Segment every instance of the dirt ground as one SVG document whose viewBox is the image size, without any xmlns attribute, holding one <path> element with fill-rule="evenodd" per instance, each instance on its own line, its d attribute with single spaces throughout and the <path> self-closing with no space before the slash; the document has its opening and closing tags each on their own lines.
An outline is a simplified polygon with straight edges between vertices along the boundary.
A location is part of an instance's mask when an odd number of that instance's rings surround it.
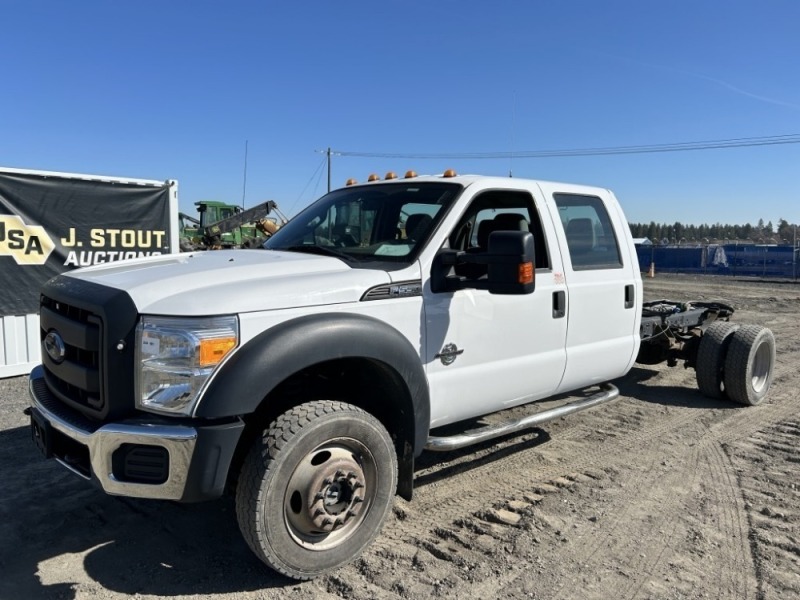
<svg viewBox="0 0 800 600">
<path fill-rule="evenodd" d="M 28 435 L 26 379 L 0 380 L 0 599 L 235 598 L 311 599 L 473 598 L 596 599 L 789 599 L 800 595 L 800 284 L 658 276 L 645 281 L 646 299 L 725 300 L 737 308 L 734 320 L 769 326 L 777 339 L 776 379 L 765 403 L 746 408 L 700 396 L 692 369 L 638 366 L 617 383 L 622 396 L 611 404 L 548 424 L 544 429 L 457 452 L 423 456 L 418 468 L 414 501 L 396 500 L 393 514 L 380 537 L 361 558 L 331 575 L 298 585 L 270 571 L 251 554 L 238 532 L 231 498 L 196 506 L 108 497 L 51 462 L 40 458 Z"/>
</svg>

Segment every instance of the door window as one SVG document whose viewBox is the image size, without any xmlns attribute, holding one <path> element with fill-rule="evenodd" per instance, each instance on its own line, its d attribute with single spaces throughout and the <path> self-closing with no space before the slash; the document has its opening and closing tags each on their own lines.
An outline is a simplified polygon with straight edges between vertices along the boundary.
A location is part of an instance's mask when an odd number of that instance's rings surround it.
<svg viewBox="0 0 800 600">
<path fill-rule="evenodd" d="M 475 198 L 458 224 L 449 237 L 449 245 L 453 249 L 474 253 L 486 252 L 488 248 L 488 237 L 494 231 L 518 230 L 531 232 L 534 236 L 535 258 L 535 268 L 550 268 L 550 262 L 540 217 L 532 196 L 525 192 L 498 190 L 484 192 Z M 462 265 L 464 273 L 459 272 L 460 267 L 456 269 L 457 274 L 473 278 L 485 275 L 485 265 Z"/>
<path fill-rule="evenodd" d="M 560 220 L 565 233 L 573 270 L 581 270 L 619 268 L 623 267 L 617 238 L 606 208 L 601 199 L 594 196 L 555 193 L 554 199 L 559 211 Z"/>
</svg>

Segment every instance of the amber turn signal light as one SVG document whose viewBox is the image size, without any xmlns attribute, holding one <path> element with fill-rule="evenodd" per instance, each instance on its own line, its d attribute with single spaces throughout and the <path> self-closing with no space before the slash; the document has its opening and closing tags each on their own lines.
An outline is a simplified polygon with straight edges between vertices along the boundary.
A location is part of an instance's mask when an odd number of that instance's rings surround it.
<svg viewBox="0 0 800 600">
<path fill-rule="evenodd" d="M 518 283 L 523 284 L 531 284 L 534 280 L 534 273 L 533 264 L 529 262 L 519 264 L 518 269 Z"/>
<path fill-rule="evenodd" d="M 213 366 L 219 364 L 222 360 L 236 345 L 236 340 L 233 336 L 229 338 L 220 338 L 204 339 L 200 341 L 199 348 L 199 366 L 204 367 Z"/>
</svg>

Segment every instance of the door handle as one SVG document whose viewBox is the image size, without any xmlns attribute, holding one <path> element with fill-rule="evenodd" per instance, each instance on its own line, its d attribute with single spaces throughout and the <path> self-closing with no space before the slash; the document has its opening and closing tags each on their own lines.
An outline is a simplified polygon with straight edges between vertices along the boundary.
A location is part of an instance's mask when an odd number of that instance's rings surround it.
<svg viewBox="0 0 800 600">
<path fill-rule="evenodd" d="M 633 308 L 635 303 L 634 298 L 634 285 L 632 284 L 625 285 L 624 302 L 625 309 Z"/>
<path fill-rule="evenodd" d="M 553 307 L 552 307 L 554 319 L 563 318 L 566 313 L 566 296 L 565 291 L 557 291 L 553 293 Z"/>
</svg>

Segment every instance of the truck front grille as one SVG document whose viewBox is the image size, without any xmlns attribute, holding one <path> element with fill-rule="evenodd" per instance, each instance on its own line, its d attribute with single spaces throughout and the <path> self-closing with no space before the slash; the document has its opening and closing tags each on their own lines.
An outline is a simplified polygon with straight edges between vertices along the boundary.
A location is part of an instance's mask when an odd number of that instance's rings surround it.
<svg viewBox="0 0 800 600">
<path fill-rule="evenodd" d="M 125 291 L 64 273 L 53 278 L 43 286 L 40 302 L 41 349 L 44 378 L 51 393 L 58 401 L 78 411 L 93 421 L 108 421 L 122 418 L 135 413 L 134 391 L 135 329 L 139 314 L 132 299 Z"/>
<path fill-rule="evenodd" d="M 101 318 L 89 311 L 42 295 L 40 310 L 40 331 L 42 346 L 42 360 L 46 370 L 46 379 L 53 393 L 63 401 L 91 414 L 100 415 L 104 412 L 105 402 L 101 380 L 102 366 L 102 357 L 101 346 L 103 323 Z M 59 356 L 58 350 L 48 354 L 46 340 L 49 334 L 56 336 L 63 344 L 63 354 Z"/>
</svg>

